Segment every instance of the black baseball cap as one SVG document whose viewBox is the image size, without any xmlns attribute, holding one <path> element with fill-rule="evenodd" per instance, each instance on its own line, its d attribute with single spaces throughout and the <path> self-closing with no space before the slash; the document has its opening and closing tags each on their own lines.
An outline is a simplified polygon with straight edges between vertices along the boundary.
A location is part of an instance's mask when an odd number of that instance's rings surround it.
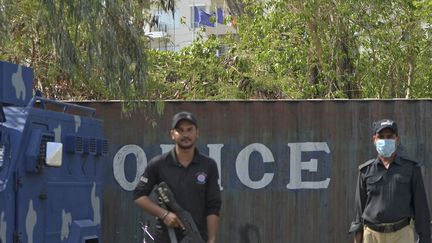
<svg viewBox="0 0 432 243">
<path fill-rule="evenodd" d="M 192 123 L 197 127 L 197 121 L 193 114 L 189 112 L 185 111 L 183 111 L 174 115 L 172 119 L 172 129 L 176 128 L 177 124 L 182 120 L 186 120 Z"/>
<path fill-rule="evenodd" d="M 381 132 L 382 130 L 386 128 L 390 128 L 394 133 L 398 134 L 398 130 L 396 122 L 392 120 L 388 119 L 385 119 L 378 121 L 374 123 L 374 134 Z"/>
</svg>

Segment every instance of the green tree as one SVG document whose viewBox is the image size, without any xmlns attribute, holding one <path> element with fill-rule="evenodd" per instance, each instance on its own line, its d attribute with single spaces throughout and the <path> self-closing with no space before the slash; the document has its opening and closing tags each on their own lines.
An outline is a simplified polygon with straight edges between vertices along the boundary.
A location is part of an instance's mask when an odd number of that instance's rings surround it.
<svg viewBox="0 0 432 243">
<path fill-rule="evenodd" d="M 156 2 L 140 0 L 121 1 L 113 0 L 84 1 L 74 0 L 22 0 L 18 1 L 4 0 L 0 2 L 0 59 L 28 65 L 35 69 L 36 77 L 36 88 L 41 90 L 49 97 L 57 98 L 90 99 L 115 99 L 126 98 L 131 99 L 147 97 L 147 56 L 146 52 L 147 42 L 142 27 L 152 18 L 148 12 L 150 4 L 159 4 L 167 11 L 174 9 L 174 0 L 161 0 Z"/>
<path fill-rule="evenodd" d="M 148 50 L 142 27 L 152 18 L 148 12 L 150 4 L 161 4 L 167 11 L 174 9 L 174 0 L 147 1 L 139 0 L 132 1 L 24 0 L 19 1 L 1 0 L 0 5 L 0 58 L 30 65 L 36 69 L 38 89 L 42 89 L 49 97 L 83 99 L 267 99 L 294 98 L 419 98 L 430 97 L 432 93 L 432 77 L 431 19 L 432 1 L 398 1 L 312 0 L 305 1 L 299 0 L 234 0 L 229 2 L 234 14 L 242 14 L 238 19 L 237 34 L 220 37 L 199 38 L 192 45 L 177 53 Z"/>
<path fill-rule="evenodd" d="M 244 14 L 238 19 L 238 34 L 236 38 L 231 37 L 219 39 L 212 36 L 209 40 L 199 40 L 176 57 L 179 63 L 183 63 L 179 70 L 175 64 L 166 70 L 171 78 L 167 86 L 172 87 L 172 83 L 190 83 L 190 79 L 203 81 L 194 83 L 193 89 L 183 89 L 185 95 L 179 98 L 268 98 L 272 99 L 285 98 L 415 98 L 430 97 L 431 93 L 431 34 L 430 21 L 431 1 L 387 1 L 323 0 L 294 1 L 272 0 L 243 0 Z M 224 55 L 216 58 L 215 51 L 222 48 L 227 50 Z M 157 51 L 152 56 L 158 56 Z"/>
</svg>

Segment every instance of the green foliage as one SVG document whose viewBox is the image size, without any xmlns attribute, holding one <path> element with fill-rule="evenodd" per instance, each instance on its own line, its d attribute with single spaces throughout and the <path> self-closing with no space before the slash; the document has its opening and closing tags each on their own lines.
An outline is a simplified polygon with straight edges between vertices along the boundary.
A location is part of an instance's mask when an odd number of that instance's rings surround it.
<svg viewBox="0 0 432 243">
<path fill-rule="evenodd" d="M 149 77 L 153 82 L 159 84 L 155 90 L 154 94 L 165 99 L 216 99 L 237 96 L 235 89 L 230 88 L 235 85 L 229 81 L 229 77 L 233 75 L 233 70 L 225 69 L 220 58 L 216 56 L 216 51 L 220 48 L 221 44 L 218 40 L 213 37 L 205 41 L 202 40 L 195 42 L 195 44 L 183 50 L 179 53 L 171 52 L 151 51 L 149 54 L 150 58 L 150 68 Z"/>
<path fill-rule="evenodd" d="M 432 0 L 397 1 L 315 0 L 265 0 L 242 0 L 232 1 L 235 11 L 242 14 L 237 20 L 237 35 L 203 37 L 205 29 L 196 34 L 201 37 L 190 46 L 178 52 L 169 52 L 149 50 L 142 26 L 152 18 L 148 13 L 149 4 L 159 4 L 166 10 L 174 9 L 174 0 L 89 1 L 67 0 L 0 0 L 0 59 L 29 65 L 36 69 L 37 88 L 42 90 L 50 97 L 66 99 L 148 99 L 156 100 L 173 99 L 270 99 L 293 98 L 297 99 L 324 98 L 429 98 L 432 93 L 432 51 L 431 44 Z M 159 104 L 156 108 L 159 113 L 163 105 Z"/>
<path fill-rule="evenodd" d="M 36 77 L 36 88 L 42 90 L 48 97 L 68 99 L 134 99 L 146 97 L 147 81 L 147 62 L 146 49 L 147 41 L 144 37 L 143 26 L 150 17 L 146 12 L 149 7 L 149 1 L 136 0 L 132 1 L 103 0 L 95 1 L 61 0 L 23 0 L 19 1 L 3 0 L 0 4 L 0 28 L 1 34 L 0 59 L 28 65 L 35 69 Z M 173 8 L 173 0 L 159 1 L 166 9 Z"/>
<path fill-rule="evenodd" d="M 265 1 L 255 0 L 244 0 L 244 14 L 238 20 L 238 34 L 235 39 L 231 36 L 220 38 L 211 37 L 207 40 L 199 40 L 178 54 L 171 52 L 170 63 L 163 72 L 156 74 L 152 72 L 151 76 L 162 75 L 156 79 L 163 80 L 169 76 L 170 82 L 161 82 L 168 92 L 161 96 L 177 99 L 238 99 L 263 98 L 268 99 L 291 98 L 421 98 L 430 97 L 432 84 L 432 72 L 430 68 L 432 54 L 431 41 L 431 19 L 432 1 L 387 1 L 324 0 L 294 1 L 272 0 Z M 215 53 L 221 49 L 228 50 L 222 55 L 216 57 Z M 161 52 L 153 52 L 150 58 L 156 58 Z"/>
</svg>

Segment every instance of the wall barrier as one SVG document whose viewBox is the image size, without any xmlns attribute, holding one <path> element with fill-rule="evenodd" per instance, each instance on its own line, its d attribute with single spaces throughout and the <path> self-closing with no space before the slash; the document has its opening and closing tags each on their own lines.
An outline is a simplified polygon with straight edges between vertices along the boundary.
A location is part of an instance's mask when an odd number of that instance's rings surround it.
<svg viewBox="0 0 432 243">
<path fill-rule="evenodd" d="M 163 115 L 156 115 L 152 104 L 128 116 L 121 113 L 121 102 L 100 102 L 80 103 L 97 109 L 96 116 L 104 120 L 105 134 L 110 143 L 110 150 L 104 172 L 105 182 L 103 202 L 103 237 L 105 243 L 139 242 L 142 235 L 138 222 L 152 219 L 133 203 L 132 191 L 149 160 L 155 155 L 171 149 L 173 145 L 168 134 L 172 115 L 181 110 L 191 111 L 196 115 L 199 125 L 200 137 L 198 142 L 200 150 L 216 160 L 219 168 L 223 203 L 221 214 L 219 242 L 228 243 L 303 243 L 314 242 L 331 243 L 352 241 L 352 236 L 347 233 L 354 212 L 353 205 L 358 165 L 375 156 L 372 140 L 372 122 L 384 118 L 394 119 L 398 124 L 403 145 L 412 158 L 424 164 L 424 177 L 429 203 L 432 199 L 431 153 L 432 149 L 432 100 L 338 100 L 334 101 L 305 100 L 301 101 L 166 101 Z"/>
</svg>

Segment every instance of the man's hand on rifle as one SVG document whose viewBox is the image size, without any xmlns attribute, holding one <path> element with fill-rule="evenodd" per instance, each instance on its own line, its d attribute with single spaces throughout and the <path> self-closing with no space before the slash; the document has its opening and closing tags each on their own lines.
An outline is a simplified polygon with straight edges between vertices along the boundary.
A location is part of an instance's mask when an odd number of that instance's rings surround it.
<svg viewBox="0 0 432 243">
<path fill-rule="evenodd" d="M 171 212 L 168 212 L 168 213 L 163 220 L 164 224 L 172 228 L 180 228 L 184 230 L 185 228 L 183 224 L 179 218 L 178 219 L 177 215 Z"/>
</svg>

